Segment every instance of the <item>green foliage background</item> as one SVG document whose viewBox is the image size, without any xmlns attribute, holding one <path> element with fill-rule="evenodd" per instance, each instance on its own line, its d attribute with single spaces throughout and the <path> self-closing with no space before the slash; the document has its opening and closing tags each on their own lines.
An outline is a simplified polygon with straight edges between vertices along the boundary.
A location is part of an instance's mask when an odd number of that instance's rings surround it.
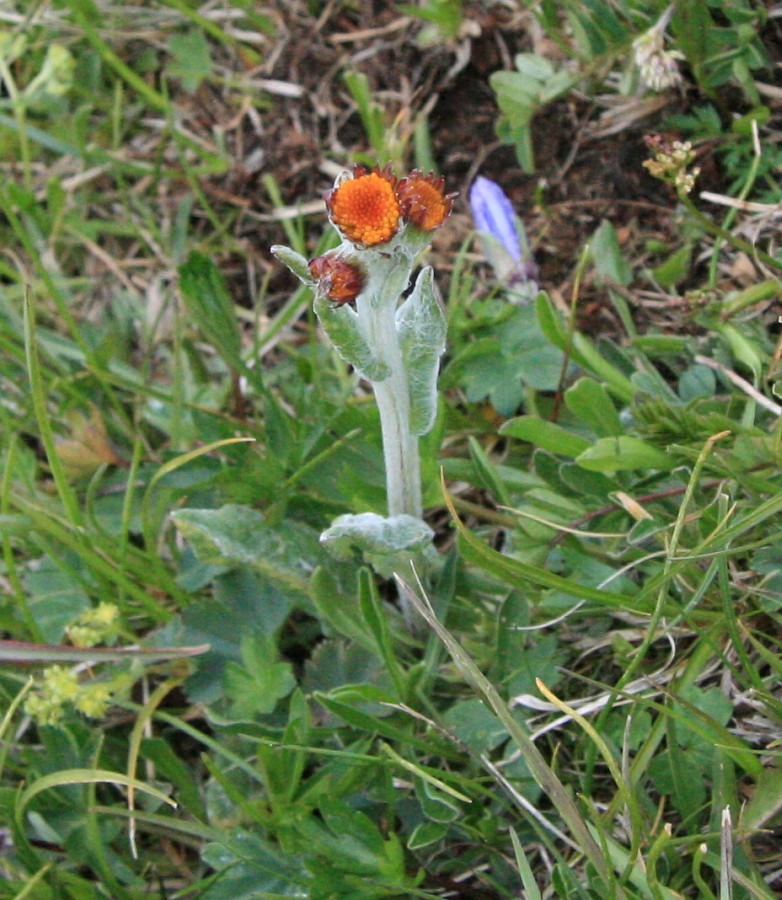
<svg viewBox="0 0 782 900">
<path fill-rule="evenodd" d="M 226 129 L 196 134 L 188 117 L 211 99 L 268 123 L 293 87 L 256 81 L 256 69 L 286 33 L 278 8 L 232 0 L 219 9 L 183 0 L 130 5 L 64 0 L 16 5 L 0 17 L 0 472 L 2 668 L 0 672 L 0 896 L 38 898 L 282 898 L 462 897 L 771 898 L 779 889 L 780 854 L 772 838 L 782 804 L 779 760 L 782 584 L 778 327 L 781 259 L 762 216 L 779 200 L 779 110 L 765 89 L 771 34 L 762 4 L 681 2 L 670 35 L 682 55 L 689 101 L 668 125 L 719 148 L 725 192 L 756 205 L 720 216 L 671 193 L 671 238 L 648 235 L 645 260 L 629 257 L 613 223 L 604 219 L 573 266 L 573 296 L 516 304 L 494 280 L 469 239 L 442 269 L 449 329 L 436 428 L 422 441 L 425 505 L 437 536 L 438 564 L 427 583 L 386 578 L 357 557 L 335 560 L 318 539 L 337 514 L 385 511 L 378 417 L 361 382 L 317 334 L 308 292 L 293 285 L 247 238 L 247 205 L 223 204 L 214 182 L 237 171 Z M 664 4 L 590 2 L 525 4 L 558 53 L 550 60 L 529 52 L 489 80 L 498 100 L 498 135 L 515 147 L 522 169 L 535 171 L 534 136 L 542 112 L 571 95 L 633 97 L 632 40 L 659 20 Z M 340 73 L 363 131 L 354 152 L 331 160 L 429 165 L 432 148 L 425 109 L 394 118 L 360 72 Z M 325 218 L 285 204 L 278 173 L 260 172 L 269 232 L 310 258 L 333 243 Z M 423 53 L 451 52 L 479 15 L 469 4 L 430 2 L 390 9 L 408 17 Z M 651 289 L 684 310 L 679 329 L 651 322 L 639 331 L 628 297 Z M 578 285 L 588 280 L 622 325 L 611 337 L 581 329 Z M 107 653 L 72 648 L 74 632 L 103 601 L 117 605 L 118 620 L 99 635 Z M 292 4 L 307 25 L 353 22 L 357 4 Z M 78 702 L 98 685 L 113 701 L 100 715 L 86 717 Z M 753 274 L 748 284 L 726 287 L 722 274 L 740 255 Z M 41 667 L 58 660 L 79 674 L 78 693 L 58 671 L 46 681 Z M 46 690 L 52 717 L 36 722 L 28 699 Z M 156 655 L 117 652 L 139 644 Z M 740 226 L 758 215 L 753 238 Z"/>
</svg>

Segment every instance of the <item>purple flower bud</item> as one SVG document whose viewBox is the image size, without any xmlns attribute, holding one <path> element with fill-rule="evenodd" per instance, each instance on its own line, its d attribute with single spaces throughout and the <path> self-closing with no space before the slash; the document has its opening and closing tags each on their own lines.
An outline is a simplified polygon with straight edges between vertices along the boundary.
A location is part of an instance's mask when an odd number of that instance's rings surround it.
<svg viewBox="0 0 782 900">
<path fill-rule="evenodd" d="M 519 264 L 522 260 L 522 252 L 516 227 L 515 215 L 512 204 L 500 186 L 493 181 L 482 176 L 478 176 L 470 189 L 469 200 L 477 230 L 490 234 L 499 241 L 507 253 Z"/>
<path fill-rule="evenodd" d="M 498 184 L 482 176 L 478 176 L 470 189 L 469 198 L 473 216 L 484 253 L 495 272 L 499 281 L 517 295 L 520 303 L 534 296 L 538 289 L 536 282 L 537 268 L 530 254 L 522 223 L 516 217 L 511 202 Z"/>
</svg>

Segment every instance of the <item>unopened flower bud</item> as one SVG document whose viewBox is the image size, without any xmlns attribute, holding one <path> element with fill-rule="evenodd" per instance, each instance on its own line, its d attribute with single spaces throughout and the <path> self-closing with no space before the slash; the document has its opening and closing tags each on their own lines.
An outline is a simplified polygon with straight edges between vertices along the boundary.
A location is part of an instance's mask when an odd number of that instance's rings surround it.
<svg viewBox="0 0 782 900">
<path fill-rule="evenodd" d="M 307 263 L 310 273 L 317 283 L 317 290 L 324 296 L 338 306 L 354 302 L 362 290 L 364 283 L 364 275 L 358 266 L 332 254 L 318 257 Z"/>
</svg>

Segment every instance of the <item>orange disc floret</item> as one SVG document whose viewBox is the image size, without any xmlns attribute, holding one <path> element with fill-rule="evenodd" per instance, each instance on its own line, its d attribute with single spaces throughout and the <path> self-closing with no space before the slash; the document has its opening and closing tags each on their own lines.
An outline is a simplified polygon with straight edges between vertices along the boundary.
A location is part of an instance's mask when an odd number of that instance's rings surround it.
<svg viewBox="0 0 782 900">
<path fill-rule="evenodd" d="M 362 167 L 357 167 L 351 177 L 338 184 L 329 194 L 326 201 L 333 222 L 348 239 L 356 243 L 371 246 L 388 242 L 398 231 L 401 209 L 395 193 L 396 180 L 388 169 L 368 171 Z"/>
<path fill-rule="evenodd" d="M 444 178 L 436 176 L 432 173 L 426 176 L 419 170 L 414 170 L 407 176 L 401 179 L 397 185 L 397 194 L 404 219 L 422 231 L 431 231 L 439 227 L 451 211 L 455 194 L 444 194 Z"/>
<path fill-rule="evenodd" d="M 308 264 L 309 272 L 317 281 L 318 290 L 328 299 L 338 306 L 354 302 L 361 291 L 364 283 L 364 277 L 359 267 L 344 260 L 337 258 L 332 255 L 324 255 L 311 260 Z"/>
</svg>

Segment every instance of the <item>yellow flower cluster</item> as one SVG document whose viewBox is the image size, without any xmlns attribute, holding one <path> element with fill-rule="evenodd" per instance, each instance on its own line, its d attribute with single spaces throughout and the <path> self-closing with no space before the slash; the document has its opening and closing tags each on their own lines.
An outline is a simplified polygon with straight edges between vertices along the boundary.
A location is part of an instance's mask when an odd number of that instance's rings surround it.
<svg viewBox="0 0 782 900">
<path fill-rule="evenodd" d="M 85 610 L 72 625 L 67 628 L 67 634 L 74 646 L 84 648 L 95 646 L 100 643 L 105 643 L 116 634 L 119 615 L 119 610 L 116 605 L 108 602 L 101 602 L 95 607 Z"/>
<path fill-rule="evenodd" d="M 100 718 L 104 716 L 108 707 L 116 693 L 124 688 L 127 680 L 125 675 L 121 675 L 109 681 L 80 682 L 76 673 L 72 669 L 59 665 L 53 665 L 45 669 L 34 690 L 27 698 L 24 705 L 25 712 L 33 718 L 40 725 L 55 725 L 60 724 L 69 706 L 90 718 Z"/>
<path fill-rule="evenodd" d="M 45 668 L 34 689 L 27 698 L 24 707 L 27 714 L 34 718 L 39 725 L 57 725 L 64 717 L 66 710 L 70 707 L 91 718 L 102 718 L 115 693 L 123 688 L 126 682 L 126 676 L 121 674 L 110 680 L 81 682 L 73 669 L 59 665 L 53 665 Z M 74 647 L 88 648 L 108 641 L 116 636 L 119 626 L 120 610 L 114 603 L 103 602 L 86 610 L 65 630 Z"/>
</svg>

